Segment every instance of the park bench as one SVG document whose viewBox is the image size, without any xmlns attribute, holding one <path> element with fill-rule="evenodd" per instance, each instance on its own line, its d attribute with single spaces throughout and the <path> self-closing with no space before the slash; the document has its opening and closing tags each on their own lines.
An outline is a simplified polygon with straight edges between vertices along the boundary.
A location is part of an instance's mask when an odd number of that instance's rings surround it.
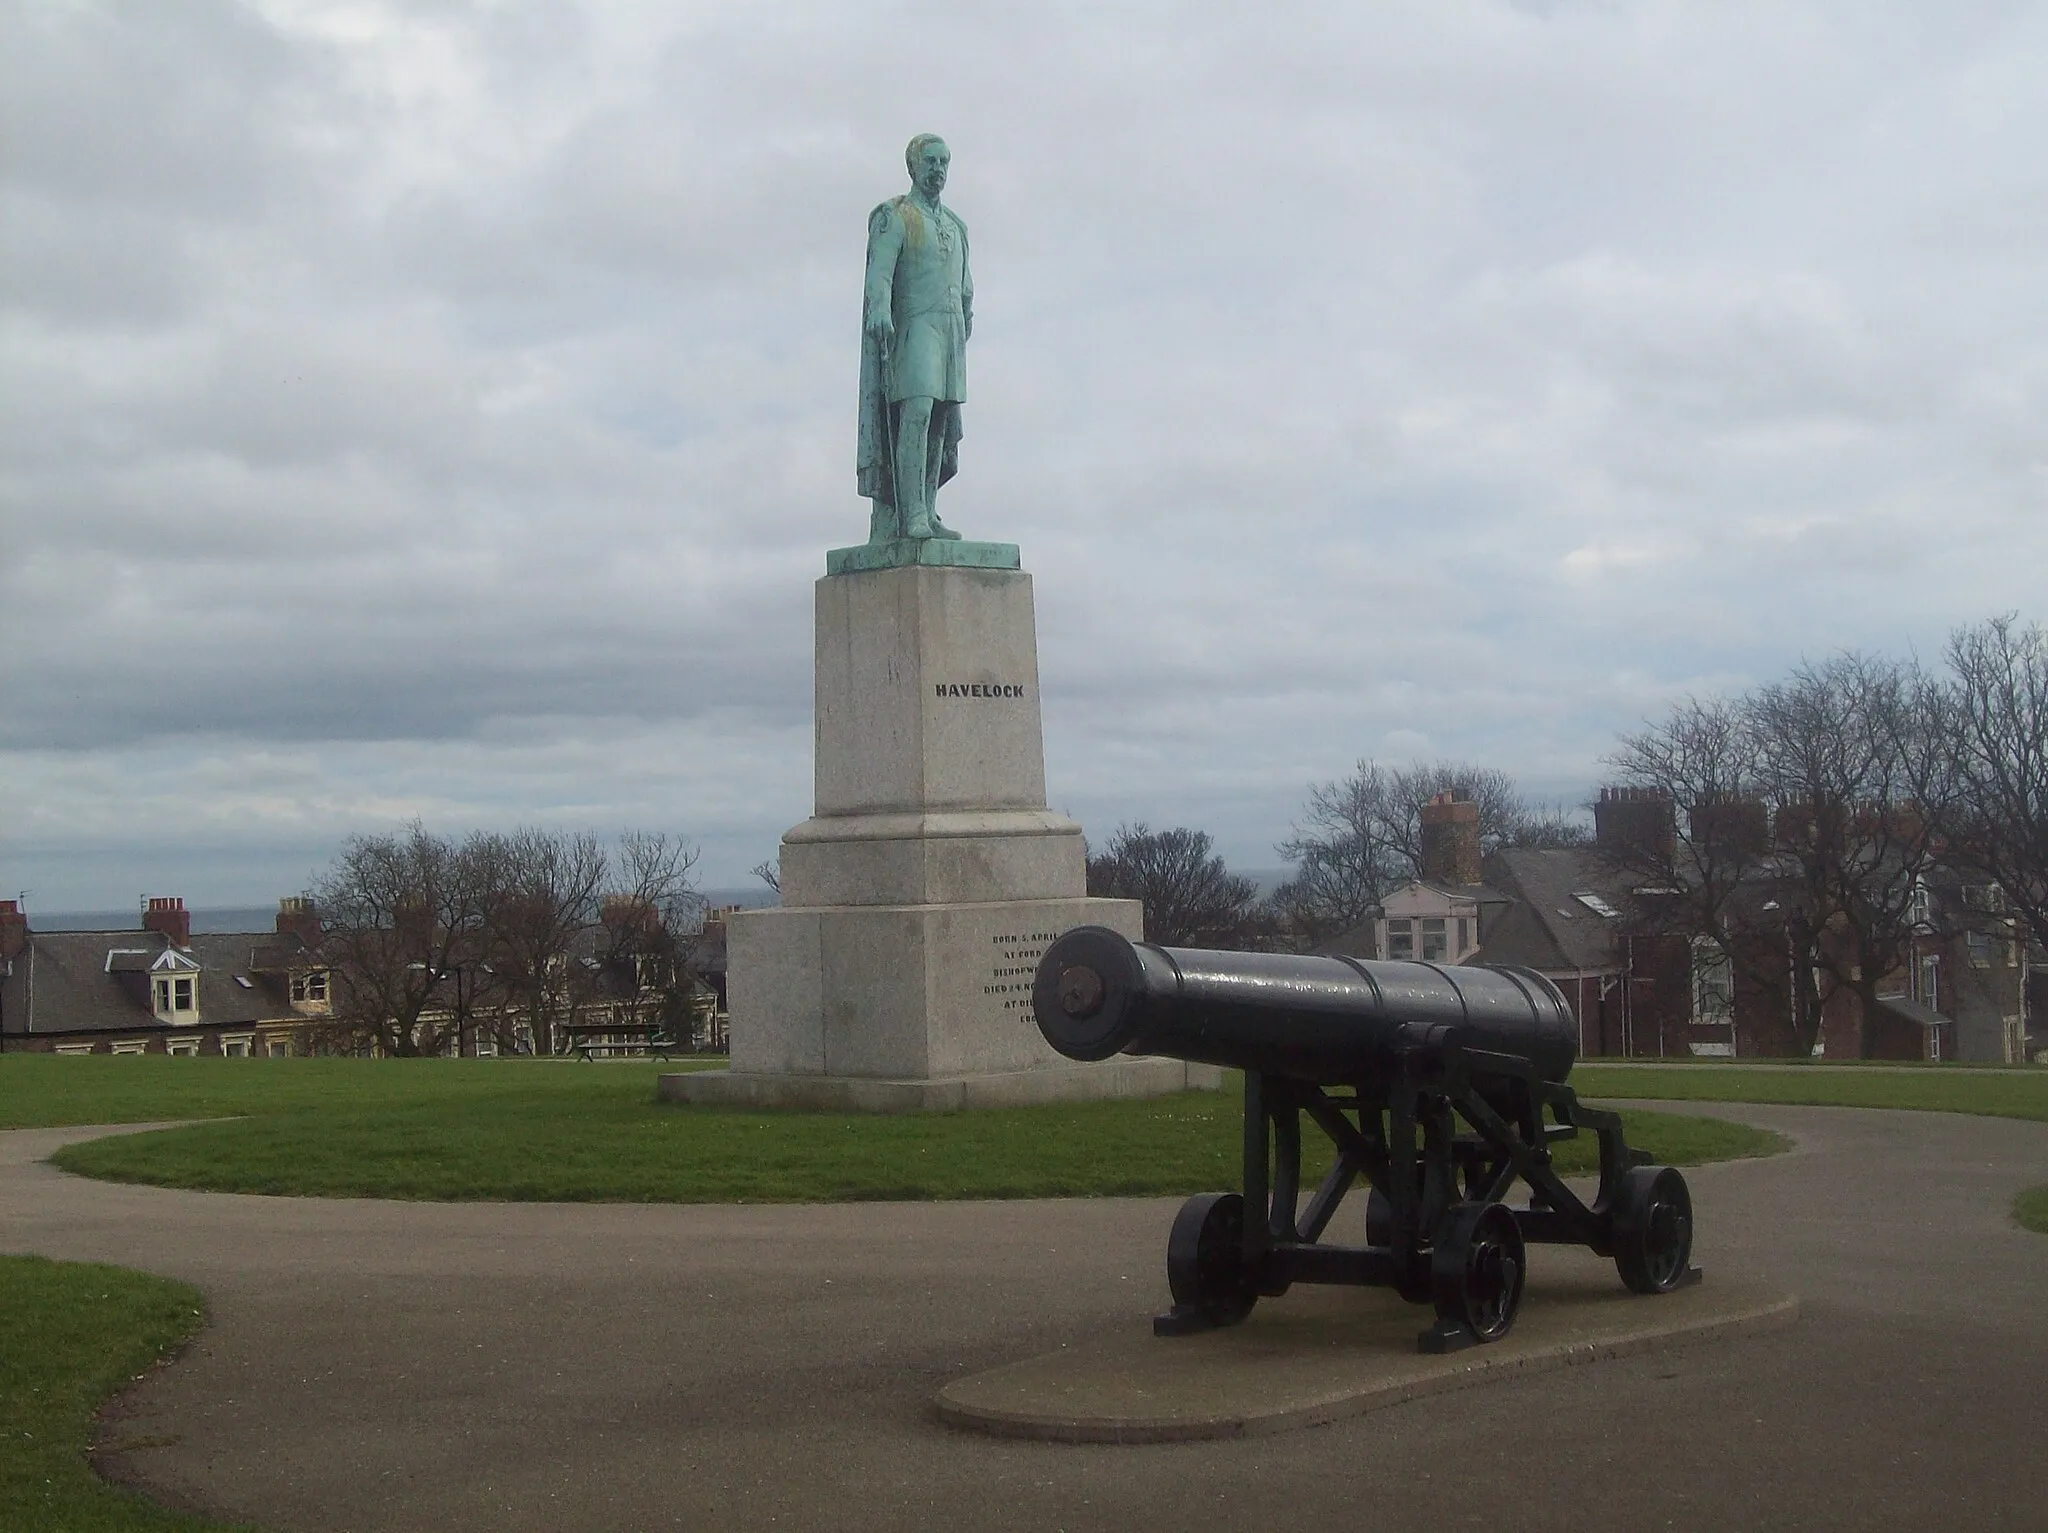
<svg viewBox="0 0 2048 1533">
<path fill-rule="evenodd" d="M 599 1025 L 565 1026 L 559 1030 L 569 1050 L 585 1061 L 600 1058 L 668 1058 L 672 1053 L 685 1051 L 685 1046 L 674 1041 L 656 1023 L 628 1024 L 608 1023 Z"/>
</svg>

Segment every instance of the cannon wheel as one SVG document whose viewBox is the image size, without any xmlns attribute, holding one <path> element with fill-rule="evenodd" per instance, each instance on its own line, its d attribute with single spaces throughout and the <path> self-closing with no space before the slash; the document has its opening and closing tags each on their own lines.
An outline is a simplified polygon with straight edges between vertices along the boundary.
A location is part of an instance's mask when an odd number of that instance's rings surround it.
<svg viewBox="0 0 2048 1533">
<path fill-rule="evenodd" d="M 1176 1217 L 1168 1241 L 1167 1272 L 1175 1309 L 1155 1324 L 1155 1329 L 1167 1333 L 1225 1327 L 1244 1320 L 1259 1297 L 1245 1270 L 1243 1254 L 1244 1200 L 1239 1193 L 1210 1193 L 1190 1197 Z"/>
<path fill-rule="evenodd" d="M 1422 1335 L 1424 1351 L 1451 1351 L 1471 1344 L 1497 1341 L 1509 1331 L 1522 1296 L 1526 1274 L 1526 1248 L 1514 1213 L 1499 1203 L 1460 1202 L 1448 1211 L 1431 1258 L 1432 1291 L 1439 1325 Z"/>
<path fill-rule="evenodd" d="M 1692 1212 L 1688 1188 L 1680 1172 L 1672 1167 L 1641 1166 L 1626 1170 L 1614 1201 L 1613 1254 L 1620 1275 L 1627 1288 L 1642 1295 L 1667 1292 L 1697 1280 L 1697 1271 L 1691 1267 Z"/>
</svg>

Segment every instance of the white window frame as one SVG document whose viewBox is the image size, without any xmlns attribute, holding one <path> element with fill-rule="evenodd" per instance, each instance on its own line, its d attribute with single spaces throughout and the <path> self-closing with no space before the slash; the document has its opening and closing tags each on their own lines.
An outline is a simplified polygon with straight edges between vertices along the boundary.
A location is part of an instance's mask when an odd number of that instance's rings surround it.
<svg viewBox="0 0 2048 1533">
<path fill-rule="evenodd" d="M 1416 951 L 1415 923 L 1413 918 L 1389 918 L 1386 923 L 1387 931 L 1387 958 L 1392 959 L 1413 959 Z M 1397 952 L 1397 943 L 1404 949 Z"/>
<path fill-rule="evenodd" d="M 1720 945 L 1707 938 L 1698 938 L 1693 945 L 1692 986 L 1692 1020 L 1695 1025 L 1734 1025 L 1734 978 L 1731 958 Z"/>
<path fill-rule="evenodd" d="M 179 1057 L 196 1057 L 199 1052 L 199 1039 L 195 1037 L 166 1040 L 165 1050 L 167 1055 Z"/>
<path fill-rule="evenodd" d="M 221 1034 L 220 1045 L 222 1054 L 227 1057 L 247 1058 L 252 1056 L 254 1049 L 254 1033 L 249 1033 Z"/>
</svg>

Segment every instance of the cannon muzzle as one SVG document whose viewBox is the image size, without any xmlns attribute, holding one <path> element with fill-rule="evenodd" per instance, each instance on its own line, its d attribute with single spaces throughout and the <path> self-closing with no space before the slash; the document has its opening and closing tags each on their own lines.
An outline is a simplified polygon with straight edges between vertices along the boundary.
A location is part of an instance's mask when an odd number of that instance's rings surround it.
<svg viewBox="0 0 2048 1533">
<path fill-rule="evenodd" d="M 1576 1024 L 1564 995 L 1533 970 L 1490 966 L 1442 967 L 1424 962 L 1167 948 L 1135 942 L 1104 926 L 1083 926 L 1063 934 L 1045 953 L 1036 972 L 1032 1003 L 1041 1032 L 1058 1052 L 1076 1060 L 1102 1060 L 1120 1052 L 1165 1056 L 1327 1084 L 1354 1082 L 1384 1073 L 1406 1049 L 1459 1047 L 1519 1058 L 1541 1079 L 1562 1083 L 1576 1058 Z"/>
</svg>

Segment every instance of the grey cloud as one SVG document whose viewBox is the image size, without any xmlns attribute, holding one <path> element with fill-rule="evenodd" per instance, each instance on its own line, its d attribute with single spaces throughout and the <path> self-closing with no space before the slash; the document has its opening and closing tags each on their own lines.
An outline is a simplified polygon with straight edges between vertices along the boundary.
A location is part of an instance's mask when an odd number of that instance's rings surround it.
<svg viewBox="0 0 2048 1533">
<path fill-rule="evenodd" d="M 363 819 L 640 812 L 710 826 L 742 873 L 807 806 L 808 592 L 822 548 L 861 537 L 850 422 L 861 228 L 914 130 L 948 133 L 980 286 L 963 477 L 947 492 L 949 521 L 1022 544 L 1039 593 L 1052 796 L 1099 819 L 1200 817 L 1238 857 L 1280 837 L 1305 785 L 1371 752 L 1435 748 L 1590 785 L 1611 736 L 1689 687 L 1734 685 L 1842 644 L 1934 647 L 1946 625 L 2030 601 L 2048 553 L 2040 206 L 2044 22 L 1997 6 L 1269 8 L 630 10 L 518 6 L 316 8 L 36 6 L 6 66 L 7 166 L 0 184 L 0 634 L 9 662 L 0 769 L 44 797 L 32 834 L 0 826 L 0 859 L 151 834 L 131 784 L 147 768 L 228 817 L 270 795 L 236 845 L 317 845 Z M 904 35 L 934 64 L 905 75 Z"/>
</svg>

